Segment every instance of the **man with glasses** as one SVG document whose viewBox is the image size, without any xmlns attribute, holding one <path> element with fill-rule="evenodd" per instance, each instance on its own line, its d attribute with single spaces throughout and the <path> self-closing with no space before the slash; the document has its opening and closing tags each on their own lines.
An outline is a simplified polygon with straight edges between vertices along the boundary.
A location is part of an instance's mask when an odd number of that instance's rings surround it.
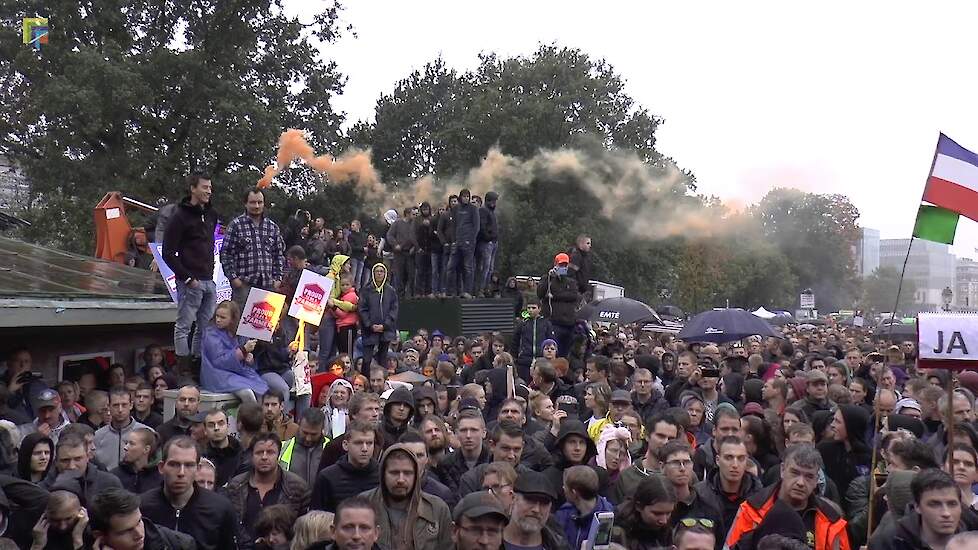
<svg viewBox="0 0 978 550">
<path fill-rule="evenodd" d="M 816 495 L 820 470 L 823 465 L 822 457 L 813 446 L 806 444 L 796 444 L 788 446 L 781 467 L 781 481 L 754 494 L 742 503 L 726 538 L 725 548 L 732 550 L 743 550 L 754 548 L 758 541 L 754 535 L 765 526 L 765 520 L 775 501 L 780 501 L 796 512 L 804 525 L 809 546 L 820 548 L 850 548 L 845 521 L 837 505 Z M 767 525 L 765 531 L 772 532 L 778 526 Z"/>
<path fill-rule="evenodd" d="M 497 550 L 503 546 L 503 531 L 508 521 L 508 517 L 500 501 L 487 491 L 478 491 L 468 495 L 457 504 L 453 512 L 453 541 L 457 548 L 471 550 Z"/>
<path fill-rule="evenodd" d="M 512 547 L 524 550 L 553 550 L 570 548 L 563 534 L 549 527 L 548 523 L 553 503 L 556 499 L 556 493 L 547 479 L 539 473 L 531 471 L 524 471 L 518 476 L 514 489 L 515 496 L 509 522 L 503 532 L 503 543 L 508 548 Z"/>
<path fill-rule="evenodd" d="M 720 511 L 710 502 L 700 496 L 693 488 L 694 477 L 693 470 L 692 451 L 686 442 L 679 440 L 667 442 L 658 450 L 659 466 L 667 480 L 671 483 L 676 494 L 677 502 L 672 517 L 673 523 L 683 518 L 697 518 L 707 520 L 712 524 L 708 527 L 712 529 L 717 537 L 722 537 L 722 524 Z"/>
<path fill-rule="evenodd" d="M 510 464 L 503 462 L 493 462 L 488 465 L 483 476 L 482 489 L 490 493 L 499 500 L 505 510 L 511 510 L 514 498 L 514 493 L 513 489 L 517 476 L 516 470 Z"/>
</svg>

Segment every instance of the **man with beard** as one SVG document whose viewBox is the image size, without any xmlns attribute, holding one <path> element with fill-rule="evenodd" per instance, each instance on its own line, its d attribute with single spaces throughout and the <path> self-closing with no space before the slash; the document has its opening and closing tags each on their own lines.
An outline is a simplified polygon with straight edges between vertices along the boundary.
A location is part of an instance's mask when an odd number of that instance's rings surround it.
<svg viewBox="0 0 978 550">
<path fill-rule="evenodd" d="M 374 457 L 376 441 L 376 427 L 355 419 L 347 428 L 342 445 L 346 453 L 336 463 L 319 472 L 313 491 L 311 508 L 333 512 L 342 500 L 373 488 L 379 484 L 377 463 Z"/>
<path fill-rule="evenodd" d="M 472 469 L 493 461 L 489 445 L 485 445 L 486 431 L 485 422 L 479 410 L 468 409 L 460 411 L 457 423 L 456 434 L 459 440 L 459 448 L 439 463 L 436 472 L 441 480 L 453 491 L 457 491 L 463 476 Z"/>
<path fill-rule="evenodd" d="M 399 438 L 407 429 L 416 407 L 414 398 L 410 390 L 399 386 L 392 392 L 384 406 L 382 428 L 385 448 L 396 443 Z"/>
<path fill-rule="evenodd" d="M 556 529 L 552 529 L 548 524 L 556 495 L 551 484 L 542 474 L 528 470 L 519 474 L 514 487 L 514 500 L 509 522 L 503 532 L 503 541 L 506 546 L 523 549 L 552 550 L 570 548 L 562 532 Z"/>
<path fill-rule="evenodd" d="M 33 541 L 30 550 L 75 550 L 83 547 L 83 535 L 88 524 L 88 516 L 86 511 L 82 506 L 77 496 L 70 492 L 58 490 L 51 493 L 47 503 L 47 509 L 33 529 Z"/>
<path fill-rule="evenodd" d="M 127 491 L 138 494 L 148 491 L 157 487 L 162 483 L 162 477 L 155 462 L 156 453 L 158 446 L 156 433 L 151 428 L 138 428 L 128 435 L 124 450 L 124 458 L 117 468 L 110 472 L 117 477 Z"/>
<path fill-rule="evenodd" d="M 283 470 L 277 462 L 281 449 L 281 442 L 274 433 L 262 433 L 253 440 L 250 450 L 253 471 L 237 475 L 228 482 L 225 492 L 242 527 L 243 542 L 248 543 L 256 539 L 256 534 L 252 530 L 264 508 L 279 504 L 286 505 L 297 517 L 307 510 L 310 498 L 308 486 L 299 476 Z"/>
<path fill-rule="evenodd" d="M 204 426 L 206 437 L 206 445 L 203 450 L 203 456 L 211 461 L 215 466 L 215 482 L 217 487 L 223 487 L 232 477 L 238 473 L 242 465 L 242 445 L 236 437 L 230 435 L 227 414 L 221 409 L 214 409 L 207 412 L 204 418 Z"/>
<path fill-rule="evenodd" d="M 399 541 L 412 540 L 414 548 L 437 548 L 446 549 L 452 547 L 451 531 L 447 527 L 452 524 L 449 509 L 442 499 L 422 491 L 421 468 L 413 453 L 402 444 L 395 444 L 385 451 L 380 461 L 381 481 L 379 487 L 365 492 L 361 495 L 371 502 L 380 528 L 379 545 L 386 548 L 400 547 Z"/>
<path fill-rule="evenodd" d="M 508 515 L 497 498 L 491 493 L 487 491 L 478 491 L 466 496 L 454 507 L 453 516 L 453 540 L 457 548 L 471 550 L 497 550 L 503 547 L 502 533 L 508 521 Z"/>
<path fill-rule="evenodd" d="M 440 462 L 454 452 L 448 445 L 446 434 L 446 427 L 444 421 L 438 415 L 428 415 L 423 418 L 419 425 L 419 429 L 424 439 L 427 449 L 430 470 L 436 469 Z"/>
<path fill-rule="evenodd" d="M 431 473 L 428 453 L 424 438 L 420 433 L 414 430 L 410 430 L 400 437 L 399 443 L 413 454 L 419 465 L 421 476 L 421 489 L 426 493 L 439 497 L 451 508 L 457 503 L 458 499 L 450 489 L 438 480 Z"/>
</svg>

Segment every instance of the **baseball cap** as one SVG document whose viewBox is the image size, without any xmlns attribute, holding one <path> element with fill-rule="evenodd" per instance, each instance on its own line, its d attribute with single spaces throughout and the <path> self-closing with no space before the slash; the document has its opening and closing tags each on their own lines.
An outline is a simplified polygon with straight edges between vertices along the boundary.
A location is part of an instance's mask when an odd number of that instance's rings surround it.
<svg viewBox="0 0 978 550">
<path fill-rule="evenodd" d="M 807 372 L 807 382 L 810 383 L 820 381 L 828 383 L 828 377 L 824 372 L 820 370 L 815 369 Z"/>
<path fill-rule="evenodd" d="M 548 499 L 553 503 L 558 499 L 554 489 L 546 477 L 542 474 L 535 471 L 529 470 L 519 474 L 514 486 L 514 492 L 522 495 L 529 496 L 543 497 Z"/>
<path fill-rule="evenodd" d="M 457 524 L 462 517 L 473 519 L 489 515 L 494 515 L 500 517 L 504 521 L 508 520 L 508 516 L 502 507 L 498 499 L 487 491 L 476 491 L 469 494 L 462 498 L 455 507 L 453 511 L 453 519 Z"/>
<path fill-rule="evenodd" d="M 478 400 L 474 398 L 468 397 L 460 400 L 459 405 L 459 411 L 468 409 L 481 410 Z"/>
<path fill-rule="evenodd" d="M 50 389 L 45 389 L 35 398 L 33 406 L 34 409 L 39 409 L 45 407 L 55 407 L 61 404 L 60 396 L 57 391 Z"/>
<path fill-rule="evenodd" d="M 554 259 L 554 265 L 565 264 L 569 264 L 570 260 L 569 256 L 565 253 L 558 253 Z"/>
<path fill-rule="evenodd" d="M 631 403 L 631 397 L 628 391 L 620 389 L 613 391 L 610 402 L 614 403 L 615 402 L 622 402 Z"/>
</svg>

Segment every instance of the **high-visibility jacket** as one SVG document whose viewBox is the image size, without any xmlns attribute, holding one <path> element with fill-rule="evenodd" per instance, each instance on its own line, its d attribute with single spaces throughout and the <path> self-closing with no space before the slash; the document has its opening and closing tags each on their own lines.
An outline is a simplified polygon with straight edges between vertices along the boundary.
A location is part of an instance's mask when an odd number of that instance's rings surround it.
<svg viewBox="0 0 978 550">
<path fill-rule="evenodd" d="M 724 550 L 735 550 L 740 542 L 745 542 L 740 546 L 753 548 L 757 541 L 748 544 L 747 540 L 755 529 L 760 525 L 775 502 L 779 493 L 780 483 L 761 491 L 742 502 L 727 536 Z M 845 521 L 840 511 L 826 500 L 816 496 L 816 512 L 814 530 L 815 550 L 850 550 Z"/>
<path fill-rule="evenodd" d="M 283 444 L 279 460 L 280 463 L 287 471 L 291 464 L 292 456 L 297 437 L 293 437 L 282 442 Z M 331 439 L 324 437 L 322 445 L 324 449 Z"/>
</svg>

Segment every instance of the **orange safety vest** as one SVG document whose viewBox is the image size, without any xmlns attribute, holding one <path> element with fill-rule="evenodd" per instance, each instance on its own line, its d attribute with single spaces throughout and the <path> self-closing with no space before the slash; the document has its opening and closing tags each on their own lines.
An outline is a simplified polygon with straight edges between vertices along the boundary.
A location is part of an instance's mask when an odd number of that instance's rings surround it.
<svg viewBox="0 0 978 550">
<path fill-rule="evenodd" d="M 724 550 L 731 550 L 743 536 L 757 528 L 766 516 L 776 500 L 780 484 L 773 487 L 770 495 L 759 510 L 752 505 L 749 499 L 741 503 L 738 512 L 727 536 Z M 822 509 L 822 505 L 817 503 L 814 534 L 815 540 L 815 550 L 851 550 L 846 530 L 846 521 L 840 516 L 835 522 L 829 518 Z"/>
</svg>

